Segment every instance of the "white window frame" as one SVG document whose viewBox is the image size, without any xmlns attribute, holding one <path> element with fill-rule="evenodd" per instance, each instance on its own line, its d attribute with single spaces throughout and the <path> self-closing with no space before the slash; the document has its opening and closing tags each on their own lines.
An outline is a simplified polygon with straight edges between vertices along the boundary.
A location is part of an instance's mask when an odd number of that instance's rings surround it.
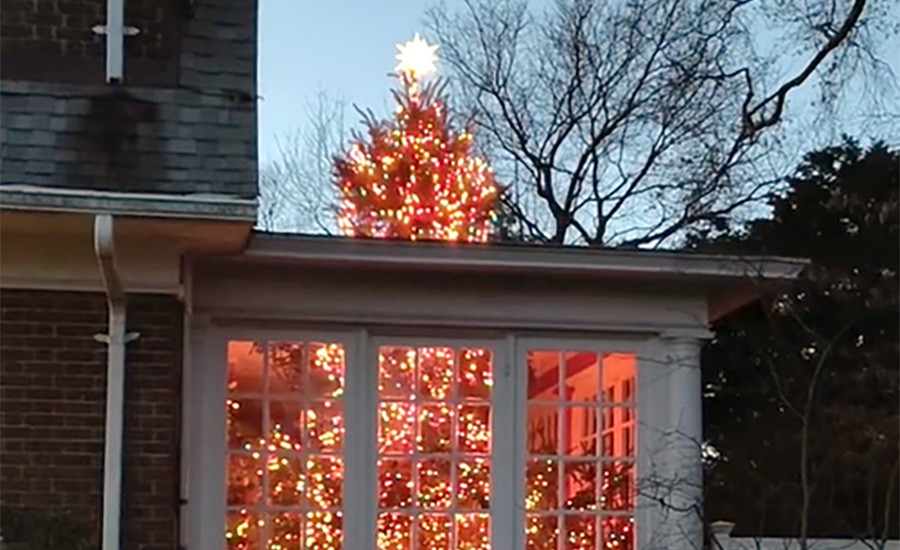
<svg viewBox="0 0 900 550">
<path fill-rule="evenodd" d="M 527 454 L 527 425 L 528 388 L 527 355 L 529 351 L 575 351 L 596 352 L 600 358 L 605 353 L 634 353 L 636 362 L 635 374 L 634 405 L 638 419 L 635 425 L 637 430 L 634 462 L 636 469 L 636 480 L 649 465 L 646 454 L 641 452 L 642 446 L 641 442 L 647 430 L 643 429 L 642 398 L 641 385 L 647 383 L 643 366 L 652 351 L 648 337 L 622 338 L 598 336 L 594 338 L 560 335 L 549 337 L 513 337 L 513 345 L 517 376 L 514 408 L 517 421 L 513 471 L 516 475 L 512 482 L 515 506 L 512 521 L 514 527 L 512 545 L 509 549 L 525 550 L 525 528 L 526 510 L 523 504 L 525 497 L 525 477 Z M 635 548 L 643 548 L 646 536 L 643 532 L 649 519 L 648 508 L 643 505 L 640 495 L 635 495 L 634 517 L 636 529 Z M 560 535 L 559 549 L 564 545 Z M 565 427 L 561 426 L 560 433 L 561 438 Z M 598 542 L 602 535 L 597 532 Z M 601 421 L 597 418 L 598 428 Z"/>
<path fill-rule="evenodd" d="M 185 419 L 186 439 L 190 442 L 184 462 L 187 482 L 186 529 L 189 550 L 224 550 L 223 534 L 226 515 L 226 462 L 228 453 L 225 430 L 227 387 L 227 342 L 234 340 L 323 342 L 342 344 L 345 350 L 345 403 L 343 531 L 345 549 L 374 549 L 377 538 L 377 424 L 378 420 L 377 360 L 378 348 L 384 345 L 489 348 L 493 354 L 493 368 L 491 471 L 491 525 L 492 549 L 499 550 L 525 549 L 525 463 L 527 455 L 527 351 L 532 350 L 567 350 L 634 353 L 637 359 L 635 401 L 638 418 L 635 457 L 638 477 L 649 464 L 642 450 L 649 431 L 644 428 L 642 387 L 647 385 L 641 365 L 651 348 L 648 335 L 631 338 L 588 337 L 562 334 L 534 337 L 501 332 L 495 337 L 462 337 L 459 331 L 435 331 L 436 337 L 419 337 L 420 329 L 392 329 L 389 335 L 371 335 L 366 329 L 354 328 L 328 330 L 250 328 L 206 325 L 192 332 L 185 399 L 191 417 Z M 636 548 L 643 548 L 646 524 L 650 518 L 638 495 L 634 516 L 637 531 Z M 509 463 L 511 468 L 495 467 Z M 408 331 L 412 337 L 399 336 Z"/>
</svg>

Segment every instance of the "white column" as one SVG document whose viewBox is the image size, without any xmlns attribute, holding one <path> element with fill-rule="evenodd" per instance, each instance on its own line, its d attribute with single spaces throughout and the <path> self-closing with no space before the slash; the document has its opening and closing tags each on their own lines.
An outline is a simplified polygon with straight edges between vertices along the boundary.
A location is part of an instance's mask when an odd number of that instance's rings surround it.
<svg viewBox="0 0 900 550">
<path fill-rule="evenodd" d="M 668 419 L 662 433 L 663 455 L 660 465 L 662 469 L 660 499 L 661 532 L 668 548 L 703 549 L 703 532 L 702 513 L 703 509 L 702 468 L 702 396 L 700 362 L 700 352 L 704 338 L 695 333 L 684 335 L 666 335 L 663 339 L 666 351 L 666 365 L 668 388 Z"/>
</svg>

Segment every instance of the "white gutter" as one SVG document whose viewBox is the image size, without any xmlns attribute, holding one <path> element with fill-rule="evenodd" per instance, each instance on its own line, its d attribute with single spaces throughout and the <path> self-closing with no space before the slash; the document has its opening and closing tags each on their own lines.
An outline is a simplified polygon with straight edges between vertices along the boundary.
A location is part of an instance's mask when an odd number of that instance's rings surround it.
<svg viewBox="0 0 900 550">
<path fill-rule="evenodd" d="M 102 530 L 102 550 L 118 550 L 121 546 L 121 502 L 125 364 L 125 344 L 138 338 L 137 332 L 126 335 L 126 301 L 115 263 L 114 230 L 113 216 L 107 214 L 95 215 L 94 232 L 94 246 L 106 291 L 109 314 L 108 323 L 108 334 L 95 335 L 96 340 L 106 343 L 108 348 L 105 443 Z"/>
</svg>

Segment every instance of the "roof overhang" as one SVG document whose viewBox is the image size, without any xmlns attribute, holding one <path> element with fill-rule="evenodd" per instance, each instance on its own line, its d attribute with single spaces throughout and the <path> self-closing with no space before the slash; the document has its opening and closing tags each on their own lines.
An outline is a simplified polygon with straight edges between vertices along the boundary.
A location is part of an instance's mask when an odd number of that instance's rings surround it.
<svg viewBox="0 0 900 550">
<path fill-rule="evenodd" d="M 224 197 L 186 195 L 146 194 L 8 185 L 2 185 L 0 191 L 0 282 L 4 287 L 73 290 L 101 290 L 102 283 L 93 247 L 94 218 L 101 214 L 113 215 L 117 257 L 125 291 L 177 293 L 180 288 L 181 258 L 187 254 L 229 254 L 244 250 L 255 220 L 255 201 Z"/>
<path fill-rule="evenodd" d="M 266 265 L 277 264 L 347 270 L 465 273 L 543 277 L 558 279 L 589 279 L 601 284 L 607 281 L 659 284 L 705 294 L 707 298 L 709 320 L 713 320 L 796 278 L 809 262 L 801 259 L 761 256 L 710 255 L 688 252 L 656 251 L 517 244 L 467 244 L 399 241 L 335 237 L 255 233 L 244 253 L 225 261 Z"/>
<path fill-rule="evenodd" d="M 121 216 L 186 219 L 201 219 L 221 221 L 255 222 L 257 205 L 255 200 L 212 194 L 191 194 L 139 193 L 65 188 L 10 184 L 2 184 L 0 188 L 0 207 L 4 210 L 17 210 L 30 212 L 103 213 Z"/>
</svg>

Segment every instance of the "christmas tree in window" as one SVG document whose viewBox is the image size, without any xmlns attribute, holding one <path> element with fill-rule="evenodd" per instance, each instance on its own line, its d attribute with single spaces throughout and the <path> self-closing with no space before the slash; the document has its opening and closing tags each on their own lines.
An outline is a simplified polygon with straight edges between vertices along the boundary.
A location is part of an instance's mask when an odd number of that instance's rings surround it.
<svg viewBox="0 0 900 550">
<path fill-rule="evenodd" d="M 484 242 L 491 238 L 498 220 L 499 189 L 486 162 L 473 153 L 472 135 L 467 131 L 453 130 L 439 86 L 434 82 L 426 82 L 424 78 L 435 71 L 436 46 L 430 46 L 417 35 L 413 40 L 399 47 L 397 74 L 402 87 L 393 93 L 398 106 L 391 121 L 367 120 L 367 136 L 359 136 L 351 145 L 348 152 L 334 161 L 339 191 L 338 218 L 339 226 L 346 235 L 408 240 L 430 240 Z"/>
</svg>

